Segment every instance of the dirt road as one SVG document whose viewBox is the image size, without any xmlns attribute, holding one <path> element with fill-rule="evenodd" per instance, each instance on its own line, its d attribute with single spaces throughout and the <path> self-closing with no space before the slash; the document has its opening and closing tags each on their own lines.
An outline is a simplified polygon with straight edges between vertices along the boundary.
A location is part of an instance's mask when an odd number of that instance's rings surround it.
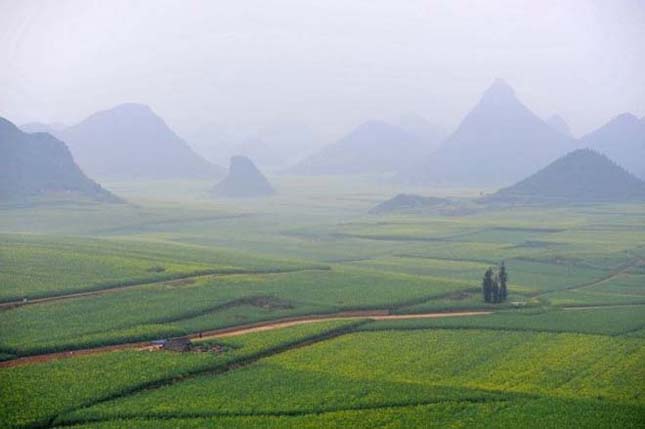
<svg viewBox="0 0 645 429">
<path fill-rule="evenodd" d="M 368 319 L 377 320 L 415 319 L 430 318 L 462 317 L 492 314 L 492 311 L 476 311 L 442 312 L 411 314 L 391 314 L 386 310 L 369 310 L 367 311 L 350 311 L 335 313 L 286 318 L 206 331 L 199 333 L 189 334 L 187 338 L 200 340 L 231 337 L 256 332 L 260 332 L 278 329 L 305 324 L 337 320 Z M 100 347 L 29 356 L 7 361 L 0 362 L 0 368 L 18 366 L 44 362 L 72 357 L 96 354 L 127 349 L 138 350 L 153 350 L 160 347 L 149 340 L 145 342 L 127 343 Z"/>
<path fill-rule="evenodd" d="M 488 311 L 452 312 L 443 312 L 397 315 L 399 314 L 390 314 L 386 311 L 367 311 L 365 312 L 339 313 L 334 315 L 324 316 L 314 316 L 291 320 L 269 322 L 253 326 L 231 328 L 231 331 L 221 330 L 210 332 L 202 333 L 201 340 L 216 338 L 223 338 L 236 336 L 251 333 L 271 330 L 312 323 L 337 320 L 367 319 L 376 320 L 419 319 L 426 318 L 463 317 L 470 316 L 492 314 Z M 200 339 L 199 334 L 189 336 L 190 339 Z"/>
</svg>

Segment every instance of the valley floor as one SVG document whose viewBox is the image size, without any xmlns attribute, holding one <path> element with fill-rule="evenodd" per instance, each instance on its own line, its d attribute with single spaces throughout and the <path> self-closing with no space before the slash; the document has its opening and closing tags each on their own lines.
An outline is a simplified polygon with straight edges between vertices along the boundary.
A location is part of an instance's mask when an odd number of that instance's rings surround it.
<svg viewBox="0 0 645 429">
<path fill-rule="evenodd" d="M 113 184 L 108 186 L 132 204 L 69 203 L 3 206 L 0 215 L 0 426 L 12 428 L 156 428 L 533 427 L 641 427 L 645 419 L 645 211 L 644 205 L 479 209 L 467 215 L 366 214 L 369 208 L 391 196 L 386 187 L 361 182 L 350 192 L 332 179 L 275 179 L 278 196 L 255 201 L 213 200 L 206 198 L 207 182 Z M 485 304 L 481 298 L 480 283 L 485 269 L 503 260 L 510 271 L 510 296 L 505 304 Z M 176 337 L 192 339 L 192 352 L 158 351 L 157 340 Z M 167 200 L 150 201 L 141 195 L 163 195 Z"/>
</svg>

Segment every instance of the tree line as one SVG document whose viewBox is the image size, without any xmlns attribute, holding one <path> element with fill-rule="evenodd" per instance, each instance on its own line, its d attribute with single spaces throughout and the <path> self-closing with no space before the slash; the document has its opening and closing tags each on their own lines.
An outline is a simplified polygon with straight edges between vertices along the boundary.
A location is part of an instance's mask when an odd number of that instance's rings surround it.
<svg viewBox="0 0 645 429">
<path fill-rule="evenodd" d="M 488 268 L 485 273 L 482 282 L 482 292 L 484 301 L 488 303 L 500 303 L 506 301 L 508 292 L 507 286 L 508 280 L 508 274 L 504 262 L 499 265 L 499 269 L 491 267 Z"/>
</svg>

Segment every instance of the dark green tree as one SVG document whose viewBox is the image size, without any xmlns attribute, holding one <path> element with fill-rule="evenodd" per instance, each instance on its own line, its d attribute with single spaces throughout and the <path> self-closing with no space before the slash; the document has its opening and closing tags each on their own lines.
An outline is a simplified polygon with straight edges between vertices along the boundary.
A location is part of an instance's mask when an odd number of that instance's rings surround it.
<svg viewBox="0 0 645 429">
<path fill-rule="evenodd" d="M 493 274 L 492 268 L 488 268 L 485 273 L 482 282 L 482 289 L 483 297 L 485 302 L 491 302 L 492 296 Z"/>
<path fill-rule="evenodd" d="M 507 297 L 508 289 L 507 291 L 508 274 L 503 260 L 500 266 L 498 275 L 500 287 L 500 302 L 506 301 Z"/>
<path fill-rule="evenodd" d="M 492 279 L 491 294 L 491 301 L 489 302 L 496 303 L 500 302 L 500 292 L 498 279 L 496 274 Z"/>
</svg>

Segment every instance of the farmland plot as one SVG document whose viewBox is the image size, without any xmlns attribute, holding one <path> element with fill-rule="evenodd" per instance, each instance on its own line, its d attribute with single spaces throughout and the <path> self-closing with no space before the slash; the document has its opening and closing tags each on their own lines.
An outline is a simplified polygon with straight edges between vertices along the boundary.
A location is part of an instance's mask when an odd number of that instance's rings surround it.
<svg viewBox="0 0 645 429">
<path fill-rule="evenodd" d="M 500 406 L 513 409 L 512 413 L 499 421 L 528 420 L 527 409 L 546 409 L 555 405 L 562 408 L 564 422 L 577 414 L 574 404 L 579 403 L 591 410 L 602 410 L 603 418 L 619 416 L 626 409 L 632 411 L 621 417 L 626 423 L 635 424 L 643 410 L 642 387 L 643 369 L 640 363 L 645 356 L 645 348 L 641 340 L 576 334 L 499 332 L 475 330 L 424 330 L 407 332 L 370 332 L 350 334 L 267 358 L 249 367 L 220 376 L 207 376 L 80 410 L 61 419 L 67 422 L 99 421 L 123 418 L 214 417 L 237 415 L 291 416 L 368 409 L 386 412 L 396 407 L 413 407 L 438 403 Z M 224 396 L 213 392 L 228 392 Z"/>
</svg>

